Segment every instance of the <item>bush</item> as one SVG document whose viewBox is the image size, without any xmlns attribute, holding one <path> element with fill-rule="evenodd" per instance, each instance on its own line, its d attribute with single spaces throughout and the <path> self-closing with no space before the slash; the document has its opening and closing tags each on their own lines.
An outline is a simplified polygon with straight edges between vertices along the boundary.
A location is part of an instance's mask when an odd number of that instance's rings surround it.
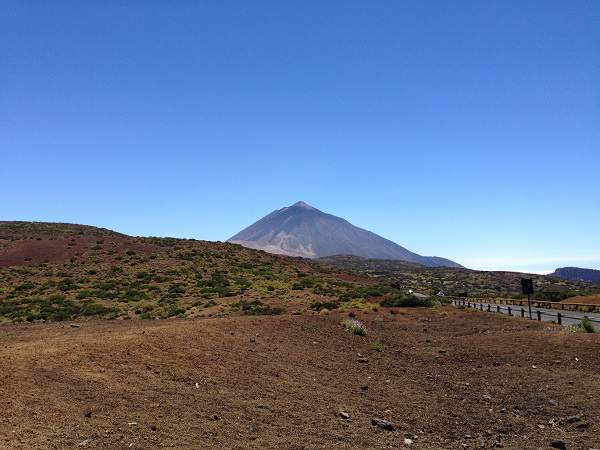
<svg viewBox="0 0 600 450">
<path fill-rule="evenodd" d="M 319 312 L 324 309 L 326 309 L 330 311 L 338 308 L 338 303 L 336 302 L 331 301 L 329 302 L 316 302 L 312 303 L 309 307 L 309 309 Z"/>
<path fill-rule="evenodd" d="M 594 326 L 592 322 L 589 318 L 585 317 L 580 321 L 579 327 L 583 329 L 586 333 L 596 333 L 597 331 Z"/>
<path fill-rule="evenodd" d="M 388 298 L 382 301 L 380 304 L 383 307 L 433 307 L 438 303 L 434 300 L 429 298 L 421 298 L 411 295 L 408 296 L 404 296 Z"/>
<path fill-rule="evenodd" d="M 341 322 L 342 326 L 347 330 L 351 332 L 355 335 L 362 336 L 366 336 L 367 334 L 366 328 L 363 323 L 355 319 L 347 319 Z"/>
</svg>

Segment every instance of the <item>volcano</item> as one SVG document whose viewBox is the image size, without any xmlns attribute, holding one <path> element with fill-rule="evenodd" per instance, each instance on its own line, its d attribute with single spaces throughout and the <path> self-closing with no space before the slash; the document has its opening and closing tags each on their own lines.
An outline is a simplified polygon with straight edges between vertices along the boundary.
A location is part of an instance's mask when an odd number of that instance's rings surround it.
<svg viewBox="0 0 600 450">
<path fill-rule="evenodd" d="M 250 248 L 263 250 L 272 253 L 305 258 L 317 258 L 338 255 L 351 255 L 374 259 L 402 260 L 430 267 L 462 267 L 458 264 L 445 258 L 433 256 L 422 256 L 374 233 L 355 226 L 344 219 L 321 211 L 303 201 L 299 201 L 293 205 L 274 211 L 230 238 L 228 242 L 239 244 Z"/>
</svg>

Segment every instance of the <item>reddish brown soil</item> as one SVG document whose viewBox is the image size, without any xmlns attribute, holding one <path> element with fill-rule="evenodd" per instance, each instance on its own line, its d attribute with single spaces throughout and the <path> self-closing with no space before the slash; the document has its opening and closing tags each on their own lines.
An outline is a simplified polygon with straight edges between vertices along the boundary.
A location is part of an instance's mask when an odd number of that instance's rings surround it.
<svg viewBox="0 0 600 450">
<path fill-rule="evenodd" d="M 596 305 L 600 305 L 600 293 L 595 295 L 583 296 L 579 296 L 573 297 L 563 300 L 563 303 L 574 303 L 581 304 Z"/>
<path fill-rule="evenodd" d="M 0 447 L 5 448 L 282 448 L 400 448 L 406 436 L 414 440 L 413 448 L 488 448 L 498 444 L 511 449 L 546 448 L 553 439 L 562 439 L 572 448 L 600 447 L 600 341 L 598 335 L 574 334 L 556 327 L 489 314 L 449 309 L 441 310 L 411 310 L 392 315 L 389 310 L 360 315 L 369 329 L 367 337 L 354 336 L 340 327 L 341 316 L 288 316 L 156 321 L 103 321 L 82 323 L 78 329 L 67 324 L 11 325 L 0 326 L 0 398 L 3 404 L 0 426 Z M 397 432 L 384 431 L 370 424 L 373 417 L 389 419 L 399 427 Z M 578 413 L 588 428 L 566 423 L 565 417 Z M 339 417 L 340 408 L 352 414 L 352 422 Z M 370 349 L 373 342 L 384 344 L 381 353 Z M 368 362 L 359 362 L 357 352 L 368 357 Z"/>
<path fill-rule="evenodd" d="M 43 263 L 64 263 L 81 256 L 85 253 L 92 252 L 95 247 L 103 250 L 112 251 L 116 254 L 131 251 L 147 255 L 159 252 L 161 248 L 151 244 L 139 242 L 132 238 L 124 237 L 113 237 L 103 238 L 96 236 L 77 236 L 70 238 L 42 236 L 34 238 L 4 242 L 0 249 L 0 267 L 36 265 Z M 109 261 L 114 259 L 108 256 Z"/>
</svg>

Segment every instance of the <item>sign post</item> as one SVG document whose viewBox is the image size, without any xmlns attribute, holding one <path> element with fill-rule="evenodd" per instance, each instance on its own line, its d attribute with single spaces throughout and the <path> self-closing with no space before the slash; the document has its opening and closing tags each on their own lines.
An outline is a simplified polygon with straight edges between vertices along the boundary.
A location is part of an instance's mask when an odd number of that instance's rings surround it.
<svg viewBox="0 0 600 450">
<path fill-rule="evenodd" d="M 530 278 L 526 279 L 521 279 L 522 292 L 527 295 L 528 301 L 529 318 L 532 320 L 531 301 L 531 296 L 534 292 L 533 284 L 533 280 Z"/>
</svg>

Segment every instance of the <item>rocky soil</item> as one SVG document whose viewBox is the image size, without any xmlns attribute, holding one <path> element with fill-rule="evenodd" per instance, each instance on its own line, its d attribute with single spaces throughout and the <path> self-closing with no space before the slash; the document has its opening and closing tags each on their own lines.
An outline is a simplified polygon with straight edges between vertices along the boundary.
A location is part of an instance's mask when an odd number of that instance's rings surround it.
<svg viewBox="0 0 600 450">
<path fill-rule="evenodd" d="M 0 444 L 1 448 L 186 448 L 275 448 L 298 449 L 337 448 L 413 448 L 432 449 L 495 448 L 522 449 L 555 448 L 583 449 L 600 448 L 600 336 L 571 332 L 549 324 L 527 323 L 518 318 L 449 308 L 383 310 L 355 314 L 366 326 L 367 336 L 353 335 L 339 324 L 348 314 L 300 315 L 156 320 L 124 320 L 0 326 L 0 399 L 1 403 Z"/>
</svg>

